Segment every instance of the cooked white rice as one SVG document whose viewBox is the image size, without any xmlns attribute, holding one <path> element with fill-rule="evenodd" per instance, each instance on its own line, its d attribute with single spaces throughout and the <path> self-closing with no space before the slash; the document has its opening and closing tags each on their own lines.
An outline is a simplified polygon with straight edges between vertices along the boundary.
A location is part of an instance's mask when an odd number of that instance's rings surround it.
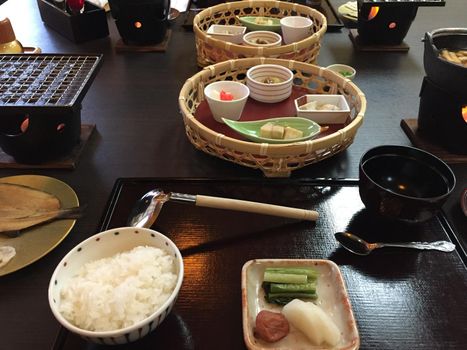
<svg viewBox="0 0 467 350">
<path fill-rule="evenodd" d="M 140 246 L 128 251 L 106 258 L 87 263 L 80 268 L 77 275 L 71 278 L 61 291 L 60 313 L 70 322 L 80 328 L 93 331 L 106 331 L 119 329 L 130 326 L 149 316 L 169 298 L 176 285 L 177 277 L 173 262 L 174 258 L 161 249 Z"/>
</svg>

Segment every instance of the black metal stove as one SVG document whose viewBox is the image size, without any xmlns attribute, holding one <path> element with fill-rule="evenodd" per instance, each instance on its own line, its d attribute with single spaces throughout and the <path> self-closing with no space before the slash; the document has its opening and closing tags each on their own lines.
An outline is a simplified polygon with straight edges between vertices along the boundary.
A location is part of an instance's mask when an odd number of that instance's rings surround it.
<svg viewBox="0 0 467 350">
<path fill-rule="evenodd" d="M 362 43 L 369 44 L 399 45 L 405 37 L 415 17 L 420 6 L 445 6 L 445 0 L 358 0 L 358 29 L 359 39 Z"/>
<path fill-rule="evenodd" d="M 443 57 L 444 50 L 448 50 L 450 54 L 463 50 L 467 50 L 467 29 L 459 28 L 446 28 L 435 30 L 425 34 L 424 64 L 426 75 L 423 81 L 420 93 L 420 102 L 418 120 L 418 129 L 420 133 L 434 143 L 444 146 L 448 151 L 458 154 L 467 154 L 467 64 L 455 63 Z"/>
<path fill-rule="evenodd" d="M 0 55 L 0 146 L 4 152 L 14 157 L 17 162 L 24 163 L 41 163 L 68 154 L 80 140 L 81 126 L 81 102 L 97 72 L 102 56 L 62 55 L 41 54 L 43 55 Z"/>
</svg>

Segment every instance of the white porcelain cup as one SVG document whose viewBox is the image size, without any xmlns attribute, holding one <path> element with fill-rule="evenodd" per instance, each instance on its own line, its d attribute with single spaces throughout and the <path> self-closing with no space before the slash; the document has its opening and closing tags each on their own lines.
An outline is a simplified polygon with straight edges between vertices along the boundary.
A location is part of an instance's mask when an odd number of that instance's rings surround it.
<svg viewBox="0 0 467 350">
<path fill-rule="evenodd" d="M 313 22 L 310 18 L 306 17 L 298 16 L 288 16 L 281 19 L 280 21 L 283 39 L 285 44 L 289 44 L 305 39 L 313 33 L 313 27 L 312 29 Z"/>
<path fill-rule="evenodd" d="M 219 82 L 214 82 L 205 87 L 204 94 L 214 118 L 217 122 L 223 123 L 222 118 L 233 120 L 239 120 L 250 93 L 249 89 L 246 85 L 239 82 L 231 81 L 217 81 Z M 233 100 L 227 101 L 220 99 L 220 93 L 222 90 L 233 95 Z"/>
</svg>

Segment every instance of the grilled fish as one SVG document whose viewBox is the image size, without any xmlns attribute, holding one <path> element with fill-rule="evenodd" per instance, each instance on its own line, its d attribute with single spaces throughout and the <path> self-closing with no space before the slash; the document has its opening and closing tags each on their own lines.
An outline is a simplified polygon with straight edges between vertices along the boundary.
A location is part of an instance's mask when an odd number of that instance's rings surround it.
<svg viewBox="0 0 467 350">
<path fill-rule="evenodd" d="M 7 264 L 16 254 L 16 251 L 14 247 L 8 246 L 0 246 L 0 268 L 1 268 Z"/>
<path fill-rule="evenodd" d="M 37 225 L 59 219 L 63 219 L 76 218 L 81 216 L 83 211 L 83 207 L 78 207 L 63 209 L 59 199 L 54 195 L 27 186 L 5 183 L 0 183 L 0 232 L 5 233 L 9 233 L 19 231 Z"/>
</svg>

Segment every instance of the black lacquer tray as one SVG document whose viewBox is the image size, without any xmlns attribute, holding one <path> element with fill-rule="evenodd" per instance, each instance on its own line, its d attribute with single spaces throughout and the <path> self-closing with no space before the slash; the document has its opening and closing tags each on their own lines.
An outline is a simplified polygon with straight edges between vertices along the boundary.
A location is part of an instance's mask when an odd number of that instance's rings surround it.
<svg viewBox="0 0 467 350">
<path fill-rule="evenodd" d="M 241 269 L 246 261 L 257 258 L 299 258 L 330 259 L 339 265 L 347 287 L 360 335 L 361 349 L 464 349 L 467 336 L 467 305 L 464 301 L 467 284 L 467 270 L 458 249 L 451 253 L 390 248 L 380 249 L 365 257 L 353 255 L 338 246 L 333 235 L 335 231 L 350 230 L 371 241 L 418 241 L 449 240 L 453 236 L 442 215 L 418 226 L 405 226 L 380 221 L 365 210 L 359 198 L 357 180 L 323 180 L 317 181 L 270 179 L 243 180 L 191 179 L 118 179 L 115 185 L 101 223 L 102 229 L 124 226 L 129 212 L 136 200 L 149 190 L 156 187 L 167 191 L 228 197 L 317 210 L 321 214 L 317 223 L 303 222 L 261 215 L 205 208 L 170 202 L 165 204 L 153 228 L 169 236 L 179 247 L 184 257 L 185 278 L 175 309 L 158 329 L 140 341 L 113 349 L 245 349 L 242 328 Z M 61 329 L 53 349 L 99 349 L 104 347 L 85 342 L 77 336 Z"/>
</svg>

